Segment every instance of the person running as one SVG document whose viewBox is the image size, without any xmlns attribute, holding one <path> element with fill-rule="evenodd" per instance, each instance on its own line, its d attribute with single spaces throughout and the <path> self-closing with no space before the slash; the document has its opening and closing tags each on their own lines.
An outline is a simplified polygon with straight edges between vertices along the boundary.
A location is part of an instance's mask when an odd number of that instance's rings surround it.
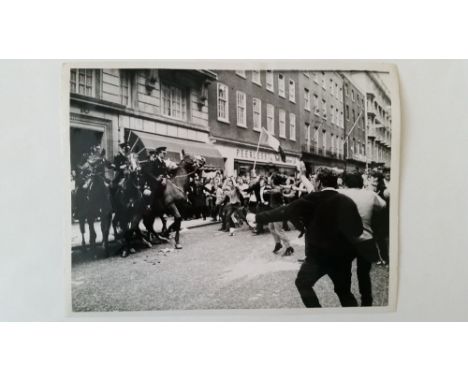
<svg viewBox="0 0 468 382">
<path fill-rule="evenodd" d="M 283 228 L 283 222 L 270 222 L 268 225 L 270 232 L 273 237 L 275 242 L 275 246 L 272 253 L 277 254 L 283 247 L 283 243 L 286 249 L 282 256 L 290 256 L 295 252 Z M 278 174 L 276 174 L 271 177 L 272 183 L 272 189 L 267 192 L 270 194 L 271 209 L 272 207 L 274 209 L 281 206 L 284 204 L 282 188 L 281 189 L 282 177 Z"/>
</svg>

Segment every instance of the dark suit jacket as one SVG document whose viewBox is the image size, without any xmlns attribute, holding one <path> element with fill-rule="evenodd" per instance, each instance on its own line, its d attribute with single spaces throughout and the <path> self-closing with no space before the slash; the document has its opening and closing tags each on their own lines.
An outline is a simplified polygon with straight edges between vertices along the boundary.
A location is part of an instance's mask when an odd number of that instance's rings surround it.
<svg viewBox="0 0 468 382">
<path fill-rule="evenodd" d="M 264 224 L 275 221 L 292 220 L 300 220 L 306 228 L 305 240 L 306 244 L 306 257 L 312 256 L 316 257 L 329 256 L 354 256 L 353 240 L 361 235 L 363 229 L 362 222 L 355 203 L 348 197 L 333 190 L 324 190 L 326 191 L 313 192 L 287 205 L 272 210 L 259 213 L 256 217 L 257 224 Z"/>
<path fill-rule="evenodd" d="M 167 166 L 166 166 L 165 162 L 160 160 L 157 158 L 156 158 L 152 166 L 152 175 L 156 177 L 161 176 L 159 175 L 166 176 L 167 176 L 168 172 Z"/>
</svg>

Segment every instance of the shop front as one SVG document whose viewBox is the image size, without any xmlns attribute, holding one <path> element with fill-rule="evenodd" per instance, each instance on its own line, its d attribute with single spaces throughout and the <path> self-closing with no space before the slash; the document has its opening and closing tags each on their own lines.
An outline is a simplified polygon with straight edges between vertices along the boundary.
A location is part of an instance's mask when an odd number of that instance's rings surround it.
<svg viewBox="0 0 468 382">
<path fill-rule="evenodd" d="M 299 159 L 299 155 L 286 155 L 286 162 L 282 161 L 278 153 L 264 148 L 259 149 L 257 154 L 256 148 L 250 147 L 246 147 L 241 145 L 235 146 L 215 144 L 221 154 L 225 159 L 225 174 L 229 176 L 241 176 L 245 174 L 250 174 L 254 167 L 257 175 L 267 175 L 272 172 L 278 172 L 287 175 L 294 175 L 296 170 L 296 164 Z"/>
</svg>

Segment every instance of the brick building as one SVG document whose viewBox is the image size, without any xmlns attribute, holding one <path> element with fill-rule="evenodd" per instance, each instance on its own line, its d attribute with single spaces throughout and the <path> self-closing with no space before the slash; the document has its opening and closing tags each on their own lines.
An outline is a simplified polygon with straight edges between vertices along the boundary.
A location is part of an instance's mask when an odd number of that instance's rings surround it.
<svg viewBox="0 0 468 382">
<path fill-rule="evenodd" d="M 347 170 L 357 170 L 364 171 L 366 164 L 366 144 L 365 117 L 365 94 L 360 91 L 353 83 L 346 74 L 342 74 L 344 87 L 343 101 L 344 103 L 344 125 L 345 139 L 344 146 L 345 166 Z"/>
<path fill-rule="evenodd" d="M 300 72 L 299 77 L 300 103 L 301 115 L 300 121 L 301 129 L 302 152 L 304 160 L 310 172 L 321 166 L 344 168 L 344 140 L 345 134 L 343 108 L 343 77 L 337 72 L 311 71 L 313 72 Z"/>
<path fill-rule="evenodd" d="M 282 162 L 278 154 L 268 146 L 260 145 L 256 162 L 256 169 L 258 174 L 266 173 L 275 166 L 280 172 L 293 174 L 296 162 L 301 157 L 301 145 L 299 125 L 301 116 L 300 104 L 302 96 L 298 87 L 298 71 L 241 71 L 221 70 L 216 72 L 218 80 L 209 86 L 209 120 L 211 139 L 225 159 L 225 172 L 229 175 L 248 173 L 254 165 L 261 128 L 264 127 L 278 139 L 286 154 L 286 162 Z"/>
<path fill-rule="evenodd" d="M 181 148 L 191 153 L 204 155 L 207 159 L 209 167 L 224 168 L 224 161 L 219 153 L 209 140 L 208 103 L 208 84 L 216 79 L 216 74 L 206 70 L 167 70 L 129 69 L 72 69 L 70 75 L 70 122 L 71 168 L 75 167 L 81 157 L 93 144 L 100 143 L 106 150 L 107 156 L 110 160 L 117 152 L 119 143 L 124 141 L 130 133 L 136 134 L 147 148 L 153 148 L 159 146 L 167 146 L 169 157 L 179 161 Z"/>
</svg>

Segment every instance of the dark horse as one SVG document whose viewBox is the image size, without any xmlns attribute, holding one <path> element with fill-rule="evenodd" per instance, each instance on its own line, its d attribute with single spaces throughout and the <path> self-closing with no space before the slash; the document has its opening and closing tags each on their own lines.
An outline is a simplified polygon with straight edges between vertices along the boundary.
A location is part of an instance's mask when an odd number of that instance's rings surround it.
<svg viewBox="0 0 468 382">
<path fill-rule="evenodd" d="M 126 257 L 130 253 L 136 252 L 131 246 L 131 241 L 135 238 L 141 240 L 146 246 L 151 247 L 151 243 L 144 238 L 139 228 L 139 222 L 141 221 L 145 207 L 142 190 L 142 184 L 141 171 L 136 154 L 129 154 L 129 164 L 124 173 L 124 176 L 117 186 L 114 195 L 113 200 L 115 215 L 113 220 L 114 228 L 114 232 L 117 232 L 116 225 L 120 227 L 124 241 L 122 248 L 122 257 Z"/>
<path fill-rule="evenodd" d="M 165 180 L 161 191 L 156 179 L 152 175 L 147 173 L 146 180 L 151 189 L 151 200 L 150 209 L 145 212 L 143 216 L 143 222 L 149 234 L 159 235 L 154 230 L 154 222 L 156 217 L 160 217 L 163 222 L 163 234 L 165 230 L 165 221 L 163 216 L 165 213 L 174 216 L 174 222 L 171 226 L 168 231 L 175 230 L 175 249 L 181 249 L 182 247 L 179 242 L 180 231 L 182 218 L 181 209 L 186 209 L 189 204 L 186 194 L 189 184 L 189 178 L 194 174 L 201 169 L 205 162 L 204 158 L 193 156 L 186 154 L 182 151 L 183 158 L 175 169 L 170 169 L 171 177 Z"/>
<path fill-rule="evenodd" d="M 75 194 L 76 212 L 75 216 L 78 220 L 82 237 L 82 245 L 84 249 L 86 245 L 84 236 L 85 232 L 85 224 L 88 223 L 90 234 L 90 247 L 94 248 L 96 244 L 96 232 L 94 226 L 95 221 L 99 218 L 101 227 L 102 237 L 102 245 L 107 255 L 108 251 L 108 240 L 112 211 L 111 198 L 109 188 L 103 175 L 94 173 L 85 175 L 86 171 L 82 170 L 76 177 L 77 188 Z"/>
</svg>

